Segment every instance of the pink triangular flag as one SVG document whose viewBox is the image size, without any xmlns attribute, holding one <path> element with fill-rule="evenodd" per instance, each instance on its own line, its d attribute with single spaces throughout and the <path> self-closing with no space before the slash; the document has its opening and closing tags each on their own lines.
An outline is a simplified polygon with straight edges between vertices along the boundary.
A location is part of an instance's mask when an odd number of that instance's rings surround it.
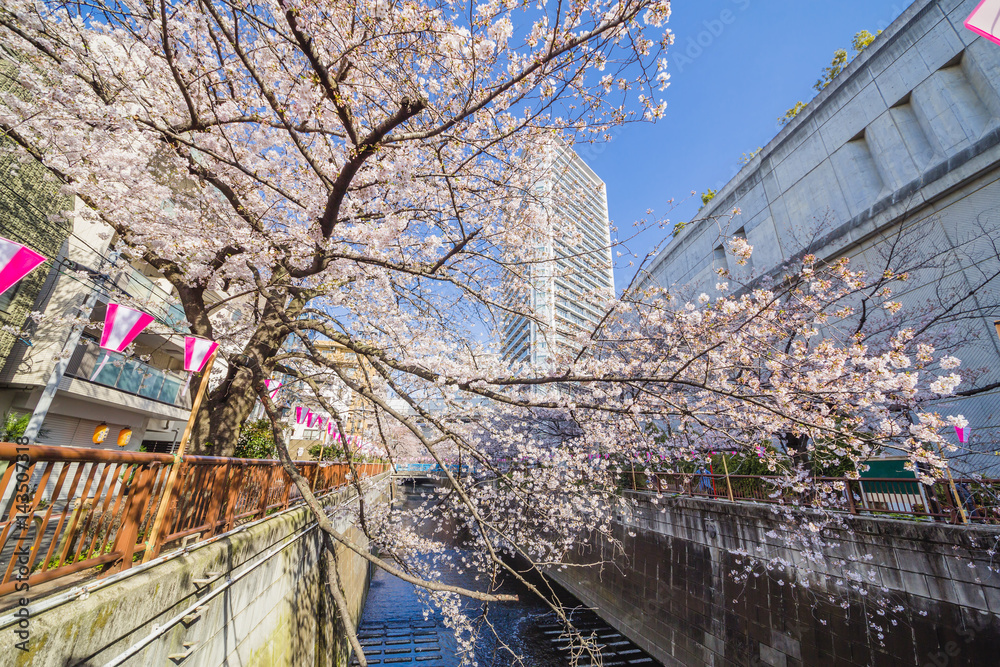
<svg viewBox="0 0 1000 667">
<path fill-rule="evenodd" d="M 114 303 L 109 302 L 100 345 L 100 347 L 122 353 L 140 332 L 154 320 L 152 316 L 137 310 Z"/>
<path fill-rule="evenodd" d="M 965 26 L 970 30 L 990 41 L 1000 44 L 1000 0 L 982 0 L 965 21 Z"/>
<path fill-rule="evenodd" d="M 0 294 L 5 292 L 46 260 L 44 256 L 27 247 L 4 238 L 0 236 Z"/>
<path fill-rule="evenodd" d="M 193 336 L 185 336 L 185 347 L 184 366 L 186 371 L 191 372 L 201 372 L 206 364 L 209 357 L 214 353 L 218 346 L 217 342 Z"/>
<path fill-rule="evenodd" d="M 309 409 L 306 416 L 306 424 L 307 428 L 312 428 L 313 422 L 316 415 Z"/>
<path fill-rule="evenodd" d="M 301 406 L 297 406 L 295 409 L 296 419 L 296 424 L 302 424 L 306 422 L 309 413 L 305 407 Z"/>
<path fill-rule="evenodd" d="M 274 401 L 280 389 L 284 384 L 276 380 L 270 379 L 266 379 L 265 382 L 266 388 L 268 389 L 271 400 Z"/>
<path fill-rule="evenodd" d="M 967 438 L 968 430 L 967 428 L 963 428 L 958 426 L 954 426 L 956 434 L 960 443 L 965 443 Z"/>
</svg>

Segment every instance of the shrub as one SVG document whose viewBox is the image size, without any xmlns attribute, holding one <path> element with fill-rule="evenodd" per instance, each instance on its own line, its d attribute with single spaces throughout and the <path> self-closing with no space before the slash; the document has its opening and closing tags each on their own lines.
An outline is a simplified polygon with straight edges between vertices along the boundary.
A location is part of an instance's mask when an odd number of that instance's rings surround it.
<svg viewBox="0 0 1000 667">
<path fill-rule="evenodd" d="M 238 458 L 272 458 L 276 457 L 276 451 L 271 422 L 267 419 L 261 419 L 254 421 L 249 421 L 244 423 L 233 455 Z"/>
</svg>

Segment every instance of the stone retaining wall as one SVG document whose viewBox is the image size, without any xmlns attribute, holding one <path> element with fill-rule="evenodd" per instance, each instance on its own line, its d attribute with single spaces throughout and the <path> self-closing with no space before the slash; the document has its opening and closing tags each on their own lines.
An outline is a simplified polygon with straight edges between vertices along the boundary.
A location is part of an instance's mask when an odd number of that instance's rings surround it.
<svg viewBox="0 0 1000 667">
<path fill-rule="evenodd" d="M 906 665 L 944 667 L 1000 664 L 1000 575 L 990 569 L 1000 536 L 998 527 L 962 526 L 848 516 L 848 528 L 832 531 L 821 563 L 808 563 L 802 550 L 785 542 L 787 526 L 768 506 L 675 498 L 654 503 L 648 494 L 634 494 L 638 510 L 615 525 L 626 554 L 604 568 L 572 568 L 549 575 L 666 666 L 774 665 L 780 667 L 830 665 Z M 584 539 L 570 561 L 580 563 L 614 558 L 609 543 Z M 734 551 L 781 559 L 789 565 L 769 571 L 758 565 L 744 583 L 736 580 L 731 572 L 744 569 L 749 561 Z M 868 596 L 850 590 L 845 573 L 855 571 L 870 581 Z M 903 610 L 879 615 L 875 597 L 883 596 Z M 882 644 L 871 622 L 884 626 Z"/>
</svg>

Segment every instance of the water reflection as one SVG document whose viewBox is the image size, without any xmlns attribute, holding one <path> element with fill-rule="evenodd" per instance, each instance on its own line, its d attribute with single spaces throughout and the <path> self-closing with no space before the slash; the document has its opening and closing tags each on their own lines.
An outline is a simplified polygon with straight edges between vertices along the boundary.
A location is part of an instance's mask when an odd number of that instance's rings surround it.
<svg viewBox="0 0 1000 667">
<path fill-rule="evenodd" d="M 435 612 L 430 614 L 418 597 L 414 586 L 378 570 L 374 575 L 359 631 L 359 639 L 371 665 L 420 665 L 424 667 L 457 667 L 460 663 L 456 638 L 452 630 L 444 626 L 441 616 Z M 554 613 L 528 589 L 514 579 L 501 583 L 501 592 L 519 595 L 519 603 L 490 604 L 482 619 L 483 604 L 466 600 L 464 611 L 472 618 L 478 618 L 475 659 L 480 667 L 506 667 L 517 664 L 533 667 L 561 667 L 570 664 L 567 639 Z M 588 610 L 578 609 L 573 614 L 573 622 L 586 633 L 595 633 L 602 648 L 602 664 L 608 667 L 616 665 L 659 665 L 632 643 Z M 443 582 L 476 589 L 482 588 L 474 573 L 459 574 L 451 572 Z M 414 508 L 421 500 L 419 494 L 405 496 L 404 504 Z M 462 558 L 463 550 L 455 546 L 450 554 L 456 562 Z M 560 589 L 559 599 L 577 602 Z M 590 659 L 582 659 L 579 664 L 583 666 L 591 664 Z"/>
</svg>

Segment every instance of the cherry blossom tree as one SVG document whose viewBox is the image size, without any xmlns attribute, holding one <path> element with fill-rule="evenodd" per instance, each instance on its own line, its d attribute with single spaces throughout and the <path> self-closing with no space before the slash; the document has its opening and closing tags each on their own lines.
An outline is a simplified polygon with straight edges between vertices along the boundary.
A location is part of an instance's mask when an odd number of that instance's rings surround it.
<svg viewBox="0 0 1000 667">
<path fill-rule="evenodd" d="M 643 455 L 668 467 L 720 448 L 759 456 L 794 488 L 805 483 L 794 449 L 858 465 L 889 446 L 905 453 L 924 479 L 941 474 L 945 426 L 964 424 L 962 416 L 937 414 L 930 402 L 957 389 L 959 360 L 937 350 L 934 327 L 909 326 L 870 313 L 900 313 L 891 295 L 906 276 L 897 266 L 869 274 L 843 261 L 823 266 L 808 256 L 774 279 L 743 284 L 721 275 L 714 296 L 630 287 L 603 304 L 600 325 L 582 330 L 543 367 L 508 367 L 494 352 L 504 317 L 536 315 L 510 291 L 530 288 L 534 241 L 552 232 L 542 208 L 532 204 L 552 142 L 603 140 L 616 126 L 663 115 L 669 6 L 665 0 L 518 2 L 277 0 L 246 4 L 215 0 L 51 2 L 10 1 L 0 11 L 0 35 L 25 93 L 2 97 L 0 128 L 8 140 L 45 165 L 85 206 L 82 214 L 113 229 L 117 248 L 155 268 L 173 285 L 194 334 L 218 340 L 228 363 L 198 416 L 195 451 L 231 453 L 241 426 L 258 400 L 271 420 L 280 458 L 315 514 L 335 559 L 338 545 L 421 587 L 468 640 L 472 622 L 456 601 L 460 594 L 489 604 L 509 599 L 492 585 L 504 574 L 543 594 L 569 628 L 573 623 L 553 590 L 539 590 L 510 563 L 515 556 L 537 568 L 558 567 L 580 533 L 592 529 L 612 540 L 611 521 L 628 503 L 619 492 L 622 473 Z M 445 469 L 451 486 L 408 517 L 361 503 L 356 520 L 385 558 L 339 533 L 289 457 L 280 409 L 293 397 L 306 397 L 345 425 L 323 388 L 332 382 L 345 386 L 372 409 L 374 438 L 392 459 L 401 431 L 433 461 L 460 460 L 464 474 Z M 441 543 L 412 529 L 420 521 L 468 535 L 466 563 L 450 562 Z M 332 340 L 364 361 L 352 375 L 316 342 Z M 482 589 L 464 589 L 441 579 L 453 567 L 481 573 Z M 288 379 L 276 404 L 263 382 L 279 372 Z M 341 615 L 348 613 L 333 566 L 328 587 Z M 598 655 L 591 639 L 575 635 L 576 655 Z M 729 249 L 743 260 L 753 252 L 744 239 L 732 238 Z M 362 646 L 348 633 L 363 665 Z"/>
<path fill-rule="evenodd" d="M 518 157 L 525 146 L 557 131 L 596 136 L 632 118 L 660 115 L 664 107 L 651 96 L 667 83 L 663 58 L 669 3 L 663 0 L 621 2 L 580 2 L 538 7 L 509 2 L 270 2 L 243 7 L 225 2 L 9 3 L 0 15 L 5 44 L 16 60 L 24 96 L 6 95 L 0 125 L 6 136 L 48 167 L 88 208 L 86 213 L 112 226 L 119 244 L 160 271 L 174 285 L 194 334 L 218 340 L 270 373 L 282 362 L 281 346 L 295 332 L 337 333 L 333 340 L 361 344 L 355 333 L 379 328 L 405 346 L 422 339 L 440 301 L 466 299 L 472 308 L 492 307 L 501 300 L 490 284 L 500 247 L 518 247 L 533 223 L 510 224 L 533 176 Z M 229 453 L 254 400 L 247 368 L 233 364 L 202 410 L 194 442 Z M 215 289 L 252 304 L 239 320 L 206 295 Z"/>
</svg>

